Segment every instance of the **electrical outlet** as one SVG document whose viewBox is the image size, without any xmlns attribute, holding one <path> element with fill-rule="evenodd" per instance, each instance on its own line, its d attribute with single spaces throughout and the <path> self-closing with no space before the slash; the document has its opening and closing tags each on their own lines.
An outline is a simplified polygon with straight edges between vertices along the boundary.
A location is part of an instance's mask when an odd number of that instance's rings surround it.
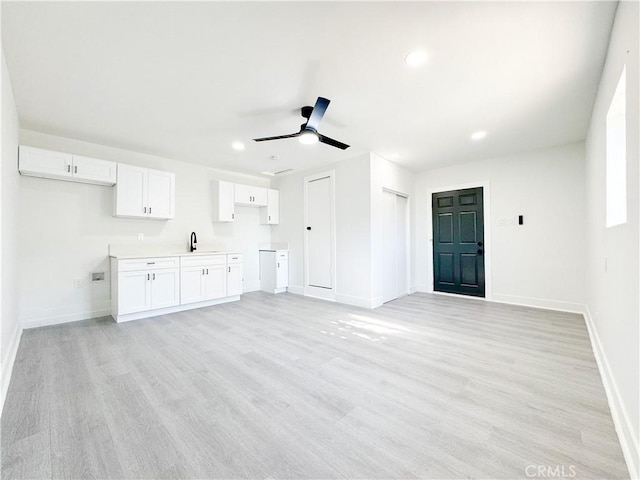
<svg viewBox="0 0 640 480">
<path fill-rule="evenodd" d="M 145 240 L 144 239 L 144 234 L 142 233 L 138 233 L 137 237 L 139 241 Z"/>
<path fill-rule="evenodd" d="M 82 286 L 82 280 L 80 279 L 75 279 L 74 282 L 74 288 L 81 288 Z"/>
</svg>

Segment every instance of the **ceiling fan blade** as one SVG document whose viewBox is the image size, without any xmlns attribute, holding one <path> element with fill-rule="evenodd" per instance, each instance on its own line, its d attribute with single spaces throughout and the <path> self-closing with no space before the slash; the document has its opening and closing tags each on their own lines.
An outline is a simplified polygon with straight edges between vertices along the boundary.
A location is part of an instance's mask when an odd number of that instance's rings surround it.
<svg viewBox="0 0 640 480">
<path fill-rule="evenodd" d="M 297 133 L 285 135 L 269 137 L 254 139 L 253 140 L 257 142 L 274 140 L 281 139 L 291 138 L 296 137 L 300 135 L 300 132 L 297 132 Z"/>
<path fill-rule="evenodd" d="M 343 150 L 349 148 L 349 145 L 343 143 L 325 136 L 318 134 L 319 140 L 319 142 L 324 143 L 331 146 L 339 148 Z"/>
<path fill-rule="evenodd" d="M 330 100 L 319 96 L 310 116 L 306 124 L 307 127 L 316 131 L 320 122 L 330 102 Z"/>
</svg>

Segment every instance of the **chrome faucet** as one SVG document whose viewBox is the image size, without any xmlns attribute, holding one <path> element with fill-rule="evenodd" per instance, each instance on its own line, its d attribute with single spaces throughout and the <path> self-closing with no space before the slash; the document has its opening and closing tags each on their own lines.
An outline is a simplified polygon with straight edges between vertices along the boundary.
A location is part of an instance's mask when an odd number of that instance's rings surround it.
<svg viewBox="0 0 640 480">
<path fill-rule="evenodd" d="M 190 244 L 190 252 L 192 252 L 196 251 L 197 247 L 196 248 L 197 240 L 196 233 L 194 232 L 191 233 Z"/>
</svg>

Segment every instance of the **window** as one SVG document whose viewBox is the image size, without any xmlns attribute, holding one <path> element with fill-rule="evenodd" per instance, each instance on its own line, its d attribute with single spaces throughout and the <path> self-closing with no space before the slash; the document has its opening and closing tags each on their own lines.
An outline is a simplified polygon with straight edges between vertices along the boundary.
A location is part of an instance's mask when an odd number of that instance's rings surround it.
<svg viewBox="0 0 640 480">
<path fill-rule="evenodd" d="M 626 167 L 626 64 L 623 69 L 609 108 L 606 119 L 606 228 L 626 223 L 627 219 Z"/>
</svg>

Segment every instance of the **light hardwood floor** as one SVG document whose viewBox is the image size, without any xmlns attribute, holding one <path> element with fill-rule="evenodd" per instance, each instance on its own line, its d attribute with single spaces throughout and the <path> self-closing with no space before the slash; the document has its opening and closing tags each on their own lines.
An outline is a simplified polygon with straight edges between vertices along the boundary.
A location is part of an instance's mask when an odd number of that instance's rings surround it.
<svg viewBox="0 0 640 480">
<path fill-rule="evenodd" d="M 240 302 L 121 324 L 106 318 L 29 330 L 23 333 L 2 419 L 2 478 L 301 478 L 407 479 L 416 478 L 539 478 L 538 465 L 581 478 L 627 478 L 627 473 L 582 316 L 489 303 L 479 300 L 420 294 L 399 299 L 373 311 L 286 294 L 276 296 L 257 292 L 243 295 Z"/>
</svg>

